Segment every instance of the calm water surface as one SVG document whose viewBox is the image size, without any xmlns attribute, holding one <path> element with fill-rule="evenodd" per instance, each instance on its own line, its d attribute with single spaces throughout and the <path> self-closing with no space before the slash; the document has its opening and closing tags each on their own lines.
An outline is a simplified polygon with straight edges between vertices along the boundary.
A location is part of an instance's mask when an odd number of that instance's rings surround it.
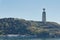
<svg viewBox="0 0 60 40">
<path fill-rule="evenodd" d="M 13 37 L 0 37 L 0 40 L 55 40 L 60 40 L 60 39 L 55 39 L 57 38 L 52 39 L 54 38 L 50 39 L 46 38 L 46 39 L 35 38 L 35 39 L 34 38 L 30 39 L 31 38 L 25 38 Z"/>
</svg>

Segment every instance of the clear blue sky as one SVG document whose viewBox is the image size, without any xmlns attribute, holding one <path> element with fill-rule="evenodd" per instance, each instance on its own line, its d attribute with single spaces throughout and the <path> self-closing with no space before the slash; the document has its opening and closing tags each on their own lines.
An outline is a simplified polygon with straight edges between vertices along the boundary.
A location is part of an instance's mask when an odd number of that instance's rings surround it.
<svg viewBox="0 0 60 40">
<path fill-rule="evenodd" d="M 42 14 L 41 16 L 42 12 L 42 9 L 45 8 L 46 8 L 47 20 L 48 21 L 52 21 L 60 23 L 60 0 L 0 0 L 0 18 L 7 18 L 5 17 L 9 18 L 8 17 L 18 18 L 22 18 L 28 20 L 29 20 L 41 21 L 42 16 L 41 18 Z"/>
</svg>

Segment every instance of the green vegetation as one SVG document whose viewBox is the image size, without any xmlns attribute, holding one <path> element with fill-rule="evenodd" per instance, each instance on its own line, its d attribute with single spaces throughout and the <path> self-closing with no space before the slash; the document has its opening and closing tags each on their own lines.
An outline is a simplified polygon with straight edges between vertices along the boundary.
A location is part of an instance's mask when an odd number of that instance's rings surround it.
<svg viewBox="0 0 60 40">
<path fill-rule="evenodd" d="M 0 35 L 15 34 L 26 35 L 37 35 L 37 37 L 56 37 L 54 36 L 60 37 L 60 24 L 59 24 L 55 22 L 46 22 L 45 26 L 42 22 L 38 21 L 29 21 L 24 19 L 12 18 L 2 18 L 4 19 L 0 19 Z"/>
</svg>

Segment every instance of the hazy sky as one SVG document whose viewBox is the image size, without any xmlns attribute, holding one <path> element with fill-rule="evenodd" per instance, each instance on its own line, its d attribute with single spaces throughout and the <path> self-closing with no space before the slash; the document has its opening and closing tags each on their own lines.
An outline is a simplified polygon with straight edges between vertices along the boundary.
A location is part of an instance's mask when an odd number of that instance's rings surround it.
<svg viewBox="0 0 60 40">
<path fill-rule="evenodd" d="M 60 0 L 0 0 L 0 18 L 7 18 L 5 17 L 9 18 L 8 17 L 18 18 L 22 18 L 28 20 L 34 20 L 41 21 L 41 20 L 42 16 L 41 18 L 42 14 L 41 16 L 42 12 L 42 9 L 45 8 L 46 8 L 47 20 L 48 21 L 52 21 L 60 23 Z"/>
</svg>

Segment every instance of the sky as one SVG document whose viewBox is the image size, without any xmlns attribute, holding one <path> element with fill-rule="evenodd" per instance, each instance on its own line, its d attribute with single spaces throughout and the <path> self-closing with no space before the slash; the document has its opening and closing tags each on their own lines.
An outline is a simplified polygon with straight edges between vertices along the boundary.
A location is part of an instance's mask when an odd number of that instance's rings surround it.
<svg viewBox="0 0 60 40">
<path fill-rule="evenodd" d="M 60 23 L 60 0 L 0 0 L 0 18 L 8 18 L 12 17 L 13 18 L 17 18 L 29 20 L 40 21 L 42 21 L 42 12 L 43 10 L 41 9 L 45 8 L 46 10 L 46 20 L 48 21 Z"/>
</svg>

